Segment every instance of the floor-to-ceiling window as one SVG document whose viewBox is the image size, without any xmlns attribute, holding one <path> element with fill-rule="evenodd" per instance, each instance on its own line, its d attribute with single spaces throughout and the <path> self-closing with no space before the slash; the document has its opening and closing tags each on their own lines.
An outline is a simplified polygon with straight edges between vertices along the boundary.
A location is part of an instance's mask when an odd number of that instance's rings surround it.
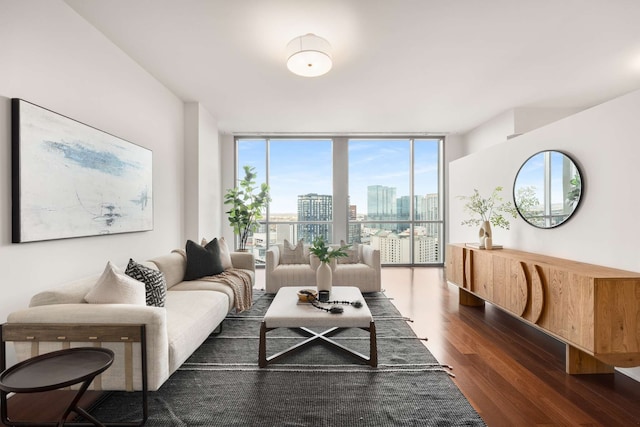
<svg viewBox="0 0 640 427">
<path fill-rule="evenodd" d="M 310 243 L 317 235 L 337 244 L 342 240 L 370 245 L 380 250 L 382 263 L 387 265 L 442 264 L 443 219 L 442 208 L 442 138 L 350 137 L 335 136 L 318 138 L 264 138 L 236 137 L 236 171 L 241 171 L 244 165 L 254 166 L 258 175 L 257 182 L 268 182 L 272 199 L 261 227 L 248 241 L 259 263 L 263 263 L 267 246 L 287 240 L 294 244 L 301 239 Z"/>
<path fill-rule="evenodd" d="M 368 244 L 380 250 L 382 263 L 387 264 L 442 264 L 442 250 L 441 246 L 443 225 L 441 210 L 441 169 L 440 165 L 441 139 L 388 138 L 384 139 L 352 138 L 348 140 L 349 146 L 349 241 Z"/>
</svg>

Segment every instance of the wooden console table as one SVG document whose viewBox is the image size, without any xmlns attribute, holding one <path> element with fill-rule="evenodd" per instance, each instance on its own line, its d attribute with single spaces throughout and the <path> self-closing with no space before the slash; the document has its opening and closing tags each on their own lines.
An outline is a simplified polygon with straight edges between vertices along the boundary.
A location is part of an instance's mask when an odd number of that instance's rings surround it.
<svg viewBox="0 0 640 427">
<path fill-rule="evenodd" d="M 463 244 L 449 244 L 447 248 L 446 275 L 448 281 L 460 288 L 459 301 L 462 305 L 477 306 L 489 302 L 527 323 L 566 343 L 566 372 L 570 374 L 611 373 L 614 366 L 621 367 L 640 366 L 640 273 L 626 271 L 509 249 L 491 250 L 474 249 Z"/>
</svg>

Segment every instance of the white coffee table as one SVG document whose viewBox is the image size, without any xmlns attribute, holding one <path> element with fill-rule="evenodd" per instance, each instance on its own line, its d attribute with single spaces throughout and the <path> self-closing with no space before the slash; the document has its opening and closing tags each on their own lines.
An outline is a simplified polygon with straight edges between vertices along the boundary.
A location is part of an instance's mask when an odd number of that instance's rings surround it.
<svg viewBox="0 0 640 427">
<path fill-rule="evenodd" d="M 362 307 L 358 308 L 351 305 L 338 304 L 344 309 L 343 313 L 334 314 L 318 309 L 309 303 L 300 303 L 297 294 L 300 289 L 311 289 L 307 287 L 284 287 L 279 290 L 267 311 L 261 324 L 259 347 L 259 366 L 262 368 L 275 361 L 316 341 L 322 341 L 368 364 L 373 367 L 377 367 L 377 350 L 375 325 L 370 311 L 358 287 L 338 286 L 331 289 L 330 301 L 362 301 Z M 309 335 L 307 339 L 281 352 L 267 357 L 266 350 L 266 333 L 277 328 L 297 328 Z M 346 347 L 328 338 L 343 328 L 360 328 L 370 333 L 370 352 L 369 357 Z M 314 332 L 311 327 L 325 327 L 330 328 L 320 333 Z M 332 305 L 320 304 L 328 309 Z"/>
</svg>

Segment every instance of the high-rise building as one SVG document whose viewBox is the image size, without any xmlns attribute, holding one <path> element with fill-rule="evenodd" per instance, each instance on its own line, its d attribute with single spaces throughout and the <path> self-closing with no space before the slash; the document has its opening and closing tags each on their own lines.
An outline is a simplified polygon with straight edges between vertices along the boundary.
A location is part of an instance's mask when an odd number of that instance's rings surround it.
<svg viewBox="0 0 640 427">
<path fill-rule="evenodd" d="M 379 185 L 367 186 L 367 220 L 374 220 L 389 221 L 393 222 L 397 220 L 396 188 Z M 395 224 L 380 224 L 379 228 L 394 231 L 396 228 Z"/>
<path fill-rule="evenodd" d="M 348 230 L 347 243 L 351 244 L 356 243 L 362 243 L 362 224 L 357 221 L 357 205 L 349 204 L 348 217 L 349 224 L 348 225 Z"/>
<path fill-rule="evenodd" d="M 414 253 L 415 263 L 419 264 L 426 263 L 432 263 L 439 262 L 439 242 L 436 237 L 428 236 L 415 236 L 414 243 Z"/>
<path fill-rule="evenodd" d="M 376 220 L 395 221 L 397 208 L 396 201 L 396 188 L 379 185 L 367 186 L 367 216 L 369 220 Z"/>
<path fill-rule="evenodd" d="M 325 221 L 332 222 L 332 195 L 321 195 L 314 193 L 304 195 L 298 195 L 298 221 L 316 221 L 321 222 Z M 316 223 L 314 224 L 298 224 L 298 239 L 303 238 L 305 242 L 312 242 L 316 237 L 321 236 L 327 241 L 331 241 L 330 228 L 330 224 L 326 223 Z"/>
<path fill-rule="evenodd" d="M 351 221 L 353 221 L 357 220 L 357 205 L 349 205 L 349 218 L 347 218 Z"/>
<path fill-rule="evenodd" d="M 410 220 L 411 216 L 411 211 L 410 196 L 401 196 L 396 199 L 397 213 L 397 220 Z"/>
<path fill-rule="evenodd" d="M 424 219 L 428 221 L 436 221 L 440 220 L 440 217 L 438 201 L 438 194 L 436 193 L 426 194 L 425 200 L 426 204 L 426 216 Z M 440 227 L 440 223 L 432 223 L 427 226 L 427 235 L 439 238 L 440 233 L 439 231 Z"/>
</svg>

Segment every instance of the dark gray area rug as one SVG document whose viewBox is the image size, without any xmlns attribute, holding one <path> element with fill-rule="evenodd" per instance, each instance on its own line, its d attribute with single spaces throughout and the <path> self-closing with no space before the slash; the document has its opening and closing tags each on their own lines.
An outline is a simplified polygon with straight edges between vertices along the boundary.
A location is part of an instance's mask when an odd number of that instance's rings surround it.
<svg viewBox="0 0 640 427">
<path fill-rule="evenodd" d="M 448 368 L 441 366 L 420 341 L 384 293 L 367 294 L 365 298 L 376 321 L 379 365 L 376 369 L 321 343 L 315 344 L 262 369 L 258 368 L 259 323 L 274 296 L 256 291 L 254 307 L 247 312 L 229 315 L 223 324 L 222 333 L 211 336 L 158 391 L 150 393 L 148 426 L 481 426 L 485 424 L 449 377 Z M 141 393 L 114 392 L 90 412 L 105 423 L 141 419 Z M 292 329 L 276 329 L 267 334 L 267 354 L 273 354 L 301 341 L 304 335 Z M 361 329 L 348 329 L 334 335 L 333 339 L 368 356 L 369 334 Z"/>
</svg>

